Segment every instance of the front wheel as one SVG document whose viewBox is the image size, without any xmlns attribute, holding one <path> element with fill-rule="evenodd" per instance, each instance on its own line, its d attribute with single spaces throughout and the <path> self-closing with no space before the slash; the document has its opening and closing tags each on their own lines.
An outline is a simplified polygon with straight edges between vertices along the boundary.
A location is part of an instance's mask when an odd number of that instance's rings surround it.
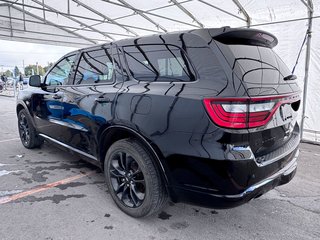
<svg viewBox="0 0 320 240">
<path fill-rule="evenodd" d="M 18 112 L 18 126 L 20 138 L 22 143 L 25 148 L 32 149 L 38 147 L 43 143 L 43 139 L 40 138 L 42 137 L 39 137 L 35 128 L 33 125 L 29 115 L 28 115 L 26 110 L 24 109 Z"/>
<path fill-rule="evenodd" d="M 109 191 L 113 199 L 119 208 L 128 215 L 135 217 L 141 217 L 153 214 L 161 210 L 167 201 L 168 197 L 160 173 L 155 164 L 153 157 L 149 152 L 141 143 L 134 139 L 124 139 L 116 142 L 109 148 L 106 155 L 104 165 L 104 171 Z"/>
</svg>

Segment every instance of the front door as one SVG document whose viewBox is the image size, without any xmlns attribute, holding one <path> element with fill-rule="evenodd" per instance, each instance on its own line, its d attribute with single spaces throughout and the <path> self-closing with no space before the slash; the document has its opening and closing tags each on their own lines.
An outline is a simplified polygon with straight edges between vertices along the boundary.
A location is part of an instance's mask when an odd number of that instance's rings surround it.
<svg viewBox="0 0 320 240">
<path fill-rule="evenodd" d="M 32 106 L 35 123 L 39 132 L 57 140 L 61 140 L 63 132 L 62 126 L 64 126 L 63 122 L 61 121 L 64 108 L 62 104 L 63 92 L 60 91 L 60 88 L 68 82 L 72 69 L 76 55 L 72 55 L 65 57 L 61 60 L 49 71 L 45 77 L 44 82 L 45 87 L 39 89 L 33 94 L 32 99 Z"/>
<path fill-rule="evenodd" d="M 63 93 L 62 104 L 64 109 L 62 118 L 65 123 L 68 124 L 68 128 L 63 137 L 62 141 L 70 146 L 75 148 L 92 156 L 97 157 L 98 132 L 103 128 L 107 126 L 110 121 L 114 118 L 113 108 L 116 100 L 117 94 L 122 84 L 122 79 L 117 80 L 114 75 L 115 70 L 113 58 L 109 46 L 104 46 L 91 50 L 83 51 L 76 69 L 72 86 L 62 87 L 61 90 Z"/>
</svg>

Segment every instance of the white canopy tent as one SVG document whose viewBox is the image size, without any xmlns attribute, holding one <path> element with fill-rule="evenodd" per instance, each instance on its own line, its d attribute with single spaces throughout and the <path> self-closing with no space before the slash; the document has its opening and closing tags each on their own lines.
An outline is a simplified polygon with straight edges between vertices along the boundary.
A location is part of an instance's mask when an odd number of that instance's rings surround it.
<svg viewBox="0 0 320 240">
<path fill-rule="evenodd" d="M 83 47 L 124 38 L 189 29 L 229 26 L 234 27 L 252 27 L 271 32 L 279 38 L 279 43 L 275 50 L 291 69 L 294 66 L 300 49 L 302 49 L 298 65 L 295 70 L 299 83 L 304 92 L 304 98 L 302 112 L 302 122 L 304 129 L 304 138 L 313 141 L 320 142 L 320 124 L 316 124 L 320 116 L 320 83 L 320 0 L 168 0 L 151 0 L 147 1 L 125 0 L 0 0 L 0 39 L 68 46 Z"/>
</svg>

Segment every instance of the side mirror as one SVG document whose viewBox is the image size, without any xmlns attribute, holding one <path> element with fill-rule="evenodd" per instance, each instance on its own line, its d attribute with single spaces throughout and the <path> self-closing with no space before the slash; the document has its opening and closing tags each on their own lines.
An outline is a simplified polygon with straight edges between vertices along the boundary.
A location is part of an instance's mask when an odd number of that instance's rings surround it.
<svg viewBox="0 0 320 240">
<path fill-rule="evenodd" d="M 31 77 L 30 75 L 29 81 L 29 85 L 33 87 L 40 87 L 41 85 L 41 79 L 40 75 L 32 75 Z"/>
</svg>

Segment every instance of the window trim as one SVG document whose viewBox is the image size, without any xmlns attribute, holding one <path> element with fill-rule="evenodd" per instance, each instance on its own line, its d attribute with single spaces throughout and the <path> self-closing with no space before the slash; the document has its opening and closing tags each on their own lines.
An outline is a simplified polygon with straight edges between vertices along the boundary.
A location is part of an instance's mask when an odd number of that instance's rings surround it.
<svg viewBox="0 0 320 240">
<path fill-rule="evenodd" d="M 199 78 L 198 72 L 197 72 L 195 67 L 189 57 L 187 53 L 183 48 L 179 46 L 174 44 L 162 43 L 152 43 L 148 44 L 132 44 L 120 46 L 118 47 L 121 48 L 125 66 L 128 74 L 130 78 L 131 79 L 139 83 L 141 82 L 144 83 L 176 83 L 184 84 L 193 83 L 198 82 Z M 178 48 L 184 55 L 192 68 L 192 69 L 194 73 L 194 80 L 186 81 L 153 81 L 141 80 L 135 79 L 132 75 L 130 71 L 128 62 L 126 57 L 125 54 L 124 48 L 127 47 L 136 47 L 137 45 L 142 46 L 156 46 L 160 45 L 165 46 L 172 46 Z"/>
<path fill-rule="evenodd" d="M 58 62 L 49 69 L 44 78 L 44 82 L 43 80 L 44 85 L 48 88 L 54 88 L 63 86 L 67 85 L 69 83 L 71 75 L 73 71 L 73 69 L 77 60 L 77 53 L 75 53 L 73 54 L 67 55 L 62 57 Z M 47 78 L 48 76 L 57 65 L 67 58 L 74 56 L 74 62 L 71 67 L 70 70 L 68 77 L 68 80 L 66 82 L 67 84 L 57 85 L 47 85 Z"/>
<path fill-rule="evenodd" d="M 84 48 L 84 50 L 80 52 L 79 57 L 77 62 L 76 67 L 74 70 L 74 74 L 73 79 L 71 83 L 71 86 L 92 86 L 107 85 L 111 85 L 116 83 L 116 80 L 114 71 L 113 70 L 112 77 L 112 81 L 108 82 L 94 83 L 88 83 L 80 84 L 82 83 L 76 84 L 75 82 L 76 80 L 77 70 L 81 61 L 81 59 L 84 53 L 88 53 L 96 51 L 107 50 L 111 51 L 111 55 L 113 68 L 114 68 L 114 59 L 112 50 L 112 46 L 106 46 L 108 47 L 102 46 L 100 48 L 85 50 Z"/>
</svg>

